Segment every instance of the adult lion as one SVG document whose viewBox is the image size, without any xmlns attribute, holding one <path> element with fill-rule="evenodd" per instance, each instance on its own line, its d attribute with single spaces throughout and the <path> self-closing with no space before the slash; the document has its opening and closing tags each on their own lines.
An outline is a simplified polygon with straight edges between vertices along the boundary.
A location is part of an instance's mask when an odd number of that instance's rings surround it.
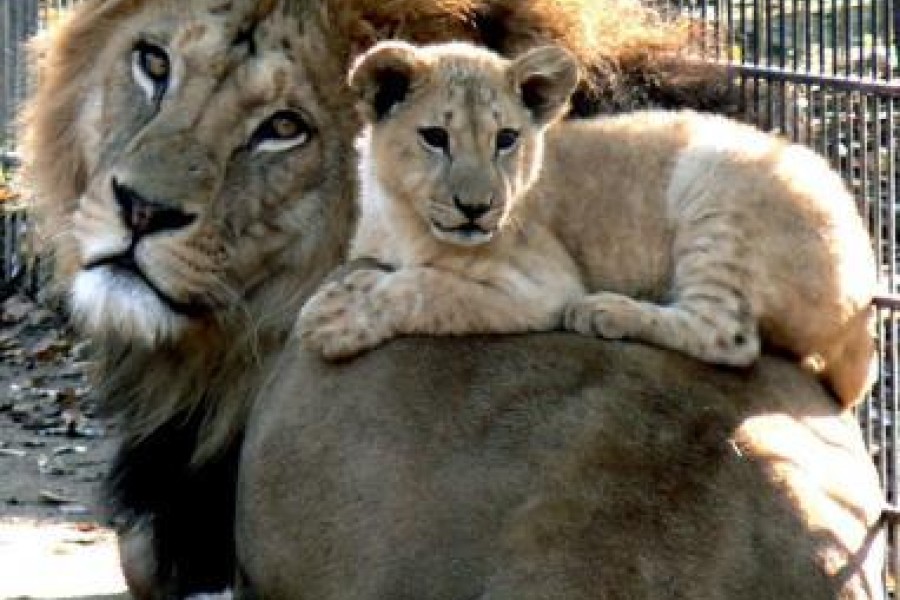
<svg viewBox="0 0 900 600">
<path fill-rule="evenodd" d="M 239 557 L 245 583 L 261 598 L 567 600 L 805 600 L 881 598 L 880 492 L 853 418 L 837 414 L 836 404 L 813 380 L 786 361 L 766 357 L 750 372 L 727 372 L 655 348 L 555 333 L 523 337 L 399 339 L 343 365 L 326 364 L 312 354 L 285 355 L 252 417 L 241 462 L 237 518 Z"/>
<path fill-rule="evenodd" d="M 84 0 L 62 24 L 36 45 L 36 85 L 24 117 L 25 172 L 56 255 L 60 286 L 68 293 L 74 317 L 97 342 L 99 392 L 108 411 L 119 420 L 122 442 L 106 488 L 113 515 L 122 535 L 123 566 L 135 597 L 175 597 L 229 586 L 234 569 L 232 529 L 237 458 L 249 413 L 288 424 L 297 381 L 319 382 L 318 367 L 280 352 L 301 303 L 342 256 L 353 216 L 353 140 L 357 127 L 343 78 L 351 56 L 379 37 L 395 35 L 422 41 L 464 36 L 509 53 L 549 39 L 569 47 L 604 86 L 580 94 L 579 110 L 647 101 L 702 104 L 716 98 L 717 80 L 704 79 L 678 58 L 683 30 L 656 27 L 649 13 L 628 2 L 540 0 Z M 302 589 L 307 582 L 293 578 L 291 565 L 304 557 L 271 545 L 256 553 L 252 543 L 264 543 L 270 532 L 256 526 L 291 518 L 270 505 L 285 485 L 312 493 L 320 488 L 270 470 L 266 453 L 280 436 L 270 424 L 253 426 L 242 478 L 242 502 L 260 501 L 261 513 L 242 503 L 240 546 L 247 580 L 266 594 L 287 577 Z M 652 368 L 677 397 L 697 395 L 712 404 L 726 402 L 720 387 L 698 384 L 684 361 L 673 362 L 648 350 L 604 386 L 621 404 L 660 392 L 641 371 Z M 879 497 L 870 468 L 847 425 L 838 425 L 836 444 L 847 444 L 863 480 L 846 503 L 852 513 L 847 530 L 825 525 L 824 532 L 863 559 L 865 531 L 875 532 Z M 799 562 L 801 575 L 820 579 L 843 564 L 804 524 L 784 541 L 786 553 L 814 557 Z M 430 357 L 428 371 L 415 371 L 438 394 L 447 364 L 480 347 L 460 343 Z M 549 361 L 575 339 L 547 346 L 525 341 L 505 370 Z M 317 546 L 314 534 L 304 547 L 341 565 L 359 532 L 347 521 L 338 545 Z M 593 359 L 573 345 L 564 353 L 585 367 L 573 390 L 592 388 Z M 804 388 L 797 403 L 824 406 L 827 400 L 816 388 Z M 754 479 L 753 488 L 763 505 L 779 490 Z M 275 385 L 285 385 L 258 411 L 252 400 Z M 516 399 L 498 387 L 487 400 L 499 407 Z M 677 455 L 656 456 L 658 471 L 684 458 Z M 750 380 L 749 391 L 764 399 L 775 392 Z M 525 437 L 542 433 L 529 421 L 516 423 Z M 354 432 L 350 421 L 330 439 L 341 441 Z M 338 380 L 361 383 L 351 366 Z M 876 538 L 869 565 L 879 563 L 880 538 Z M 474 391 L 494 382 L 495 378 L 470 380 Z M 629 440 L 631 427 L 604 432 Z M 837 478 L 847 469 L 832 466 L 826 475 Z M 302 595 L 300 588 L 279 588 L 290 596 Z M 738 507 L 729 518 L 751 518 Z M 325 507 L 331 498 L 324 493 L 314 501 Z M 256 481 L 271 481 L 273 488 L 257 489 Z M 301 429 L 289 437 L 309 443 Z M 319 397 L 313 388 L 296 401 Z M 657 82 L 636 89 L 634 82 Z M 442 565 L 452 575 L 454 561 Z"/>
</svg>

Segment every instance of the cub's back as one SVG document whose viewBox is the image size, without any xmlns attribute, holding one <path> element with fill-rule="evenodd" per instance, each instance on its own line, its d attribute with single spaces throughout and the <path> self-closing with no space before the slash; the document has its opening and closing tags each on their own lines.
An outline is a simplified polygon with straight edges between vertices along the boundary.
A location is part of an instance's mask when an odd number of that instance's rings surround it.
<svg viewBox="0 0 900 600">
<path fill-rule="evenodd" d="M 687 111 L 644 111 L 592 120 L 561 123 L 547 133 L 544 171 L 537 191 L 543 203 L 554 207 L 554 230 L 584 267 L 589 286 L 651 299 L 663 298 L 671 281 L 675 231 L 687 221 L 712 211 L 732 213 L 735 242 L 750 243 L 748 261 L 781 268 L 762 275 L 776 278 L 769 290 L 809 272 L 831 272 L 835 281 L 847 281 L 833 272 L 854 268 L 851 263 L 864 264 L 871 245 L 855 205 L 838 174 L 816 152 L 724 117 Z M 823 247 L 840 242 L 842 252 L 796 253 L 797 245 Z M 862 299 L 875 283 L 867 277 L 856 277 Z M 819 264 L 796 265 L 799 260 L 816 259 Z"/>
<path fill-rule="evenodd" d="M 582 121 L 565 121 L 547 131 L 544 164 L 540 180 L 533 193 L 552 211 L 553 229 L 571 254 L 582 264 L 587 286 L 647 298 L 657 298 L 666 292 L 671 273 L 672 229 L 666 216 L 663 200 L 678 152 L 688 144 L 687 114 L 667 111 L 648 111 Z"/>
</svg>

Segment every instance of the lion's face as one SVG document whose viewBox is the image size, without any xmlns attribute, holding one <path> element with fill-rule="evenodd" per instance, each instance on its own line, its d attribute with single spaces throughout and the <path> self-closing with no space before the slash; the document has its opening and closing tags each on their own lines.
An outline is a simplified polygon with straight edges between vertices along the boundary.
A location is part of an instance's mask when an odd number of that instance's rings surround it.
<svg viewBox="0 0 900 600">
<path fill-rule="evenodd" d="M 318 227 L 331 202 L 339 202 L 347 181 L 334 173 L 351 173 L 348 139 L 352 137 L 353 118 L 335 124 L 341 112 L 320 97 L 315 73 L 311 72 L 309 40 L 301 44 L 298 23 L 276 7 L 263 15 L 255 2 L 149 2 L 112 31 L 105 45 L 98 51 L 75 116 L 74 152 L 81 156 L 86 177 L 75 198 L 67 198 L 64 235 L 67 239 L 63 270 L 70 290 L 72 312 L 92 332 L 141 339 L 151 345 L 175 341 L 192 326 L 220 321 L 223 314 L 247 311 L 257 286 L 271 284 L 278 269 L 302 268 L 305 253 L 318 251 L 329 226 Z"/>
<path fill-rule="evenodd" d="M 374 168 L 374 176 L 393 202 L 402 205 L 410 217 L 422 220 L 436 238 L 458 245 L 478 245 L 488 241 L 509 222 L 513 207 L 535 180 L 541 163 L 543 130 L 560 116 L 577 81 L 577 65 L 565 51 L 552 47 L 539 48 L 511 62 L 469 45 L 448 44 L 417 48 L 404 43 L 388 42 L 377 45 L 358 61 L 351 73 L 350 84 L 363 101 L 362 113 L 370 122 L 369 159 Z"/>
</svg>

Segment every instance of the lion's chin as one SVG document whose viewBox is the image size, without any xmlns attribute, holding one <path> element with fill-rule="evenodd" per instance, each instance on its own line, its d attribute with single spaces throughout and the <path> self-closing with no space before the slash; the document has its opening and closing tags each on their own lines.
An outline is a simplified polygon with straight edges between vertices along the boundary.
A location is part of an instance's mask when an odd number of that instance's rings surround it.
<svg viewBox="0 0 900 600">
<path fill-rule="evenodd" d="M 116 270 L 110 267 L 104 266 L 78 272 L 71 286 L 71 308 L 73 316 L 88 333 L 101 336 L 109 336 L 154 347 L 179 339 L 189 324 L 188 318 L 175 312 L 151 289 L 138 278 Z"/>
</svg>

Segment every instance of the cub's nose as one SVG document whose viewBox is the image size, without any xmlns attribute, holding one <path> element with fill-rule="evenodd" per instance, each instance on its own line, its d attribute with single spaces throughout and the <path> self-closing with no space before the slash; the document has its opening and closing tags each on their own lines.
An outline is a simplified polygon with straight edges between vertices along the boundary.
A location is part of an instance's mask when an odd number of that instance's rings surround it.
<svg viewBox="0 0 900 600">
<path fill-rule="evenodd" d="M 458 195 L 454 195 L 453 198 L 455 207 L 459 210 L 462 215 L 471 221 L 475 221 L 478 219 L 490 210 L 493 198 L 489 199 L 488 202 L 469 203 L 462 201 Z"/>
<path fill-rule="evenodd" d="M 121 219 L 129 229 L 133 231 L 135 235 L 142 236 L 164 231 L 173 231 L 187 227 L 195 221 L 196 215 L 187 213 L 178 208 L 155 201 L 148 200 L 131 188 L 113 179 L 112 183 L 113 193 L 120 210 Z"/>
</svg>

